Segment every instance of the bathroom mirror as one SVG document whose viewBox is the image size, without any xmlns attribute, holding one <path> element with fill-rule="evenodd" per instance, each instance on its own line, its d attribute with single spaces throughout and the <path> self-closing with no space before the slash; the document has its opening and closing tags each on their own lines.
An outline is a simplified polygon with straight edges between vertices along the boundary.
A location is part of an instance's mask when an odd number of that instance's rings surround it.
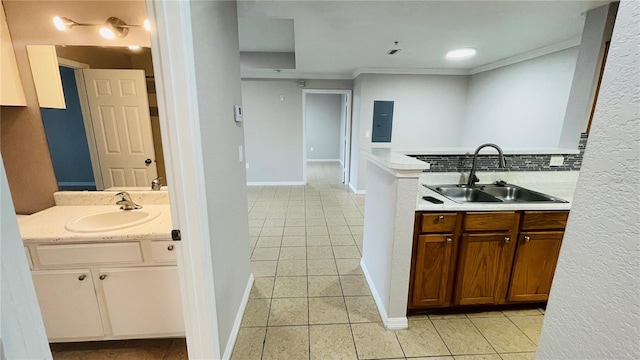
<svg viewBox="0 0 640 360">
<path fill-rule="evenodd" d="M 89 46 L 55 46 L 66 105 L 65 109 L 41 108 L 41 113 L 56 178 L 59 190 L 100 190 L 117 187 L 150 189 L 151 181 L 162 176 L 162 184 L 166 185 L 166 180 L 155 89 L 155 82 L 150 48 L 103 47 Z"/>
</svg>

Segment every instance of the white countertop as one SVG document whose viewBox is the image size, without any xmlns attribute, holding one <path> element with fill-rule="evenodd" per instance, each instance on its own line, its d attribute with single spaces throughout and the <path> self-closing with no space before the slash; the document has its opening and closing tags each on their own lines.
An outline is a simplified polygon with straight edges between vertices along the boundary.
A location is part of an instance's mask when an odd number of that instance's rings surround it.
<svg viewBox="0 0 640 360">
<path fill-rule="evenodd" d="M 477 148 L 453 147 L 437 147 L 415 148 L 404 148 L 394 147 L 392 148 L 373 148 L 372 151 L 380 151 L 384 150 L 397 153 L 397 154 L 416 155 L 473 155 Z M 577 154 L 581 153 L 579 149 L 550 149 L 546 148 L 536 149 L 516 149 L 502 148 L 504 155 L 520 155 L 543 154 L 550 155 Z M 480 154 L 494 154 L 496 153 L 494 149 L 489 148 L 481 150 Z"/>
<path fill-rule="evenodd" d="M 111 208 L 118 209 L 118 205 L 81 205 L 55 206 L 44 210 L 27 217 L 19 218 L 18 222 L 24 243 L 47 242 L 58 243 L 65 242 L 112 241 L 158 239 L 170 239 L 172 227 L 170 208 L 168 204 L 161 205 L 142 205 L 147 210 L 157 209 L 161 211 L 160 215 L 151 221 L 132 227 L 105 232 L 87 233 L 77 233 L 66 230 L 65 226 L 67 222 L 77 217 L 95 212 L 100 212 Z"/>
<path fill-rule="evenodd" d="M 570 210 L 578 175 L 578 171 L 538 172 L 481 172 L 476 174 L 481 180 L 480 184 L 489 184 L 499 180 L 503 180 L 515 185 L 546 194 L 568 201 L 568 203 L 549 203 L 545 202 L 539 203 L 534 202 L 530 203 L 525 202 L 511 203 L 457 203 L 422 185 L 458 184 L 462 183 L 468 174 L 464 173 L 424 173 L 419 180 L 420 184 L 416 201 L 416 211 L 498 211 L 505 210 L 509 211 L 520 210 Z M 444 204 L 434 204 L 422 199 L 423 196 L 430 196 L 442 200 Z"/>
<path fill-rule="evenodd" d="M 429 168 L 429 164 L 398 152 L 390 148 L 372 148 L 367 151 L 363 150 L 369 159 L 391 170 L 416 170 L 420 171 Z"/>
</svg>

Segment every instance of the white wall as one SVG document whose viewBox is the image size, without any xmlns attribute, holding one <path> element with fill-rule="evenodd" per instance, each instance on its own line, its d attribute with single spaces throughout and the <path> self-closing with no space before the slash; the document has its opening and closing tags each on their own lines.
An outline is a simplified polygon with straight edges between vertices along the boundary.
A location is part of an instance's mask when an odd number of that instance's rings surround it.
<svg viewBox="0 0 640 360">
<path fill-rule="evenodd" d="M 537 359 L 640 359 L 640 241 L 640 210 L 638 180 L 640 169 L 640 73 L 640 2 L 623 1 L 620 5 L 596 110 L 555 275 L 536 356 Z M 604 184 L 613 184 L 605 189 Z"/>
<path fill-rule="evenodd" d="M 462 132 L 460 146 L 473 148 L 488 142 L 496 143 L 503 148 L 524 148 L 528 149 L 541 148 L 557 148 L 562 128 L 578 52 L 578 46 L 547 55 L 470 76 L 469 80 L 468 97 L 465 125 Z"/>
<path fill-rule="evenodd" d="M 353 192 L 358 192 L 359 170 L 363 166 L 360 162 L 361 160 L 360 147 L 360 125 L 362 82 L 362 76 L 359 76 L 354 80 L 353 89 L 352 120 L 350 138 L 351 136 L 351 150 L 349 155 L 350 159 L 349 164 L 350 170 L 349 187 Z M 364 192 L 364 187 L 360 188 L 360 192 Z"/>
<path fill-rule="evenodd" d="M 252 184 L 303 184 L 303 142 L 302 89 L 295 80 L 262 80 L 244 79 L 242 83 L 245 140 L 246 146 L 246 160 L 249 165 L 247 172 L 247 183 Z M 305 89 L 351 89 L 353 82 L 338 80 L 307 80 Z M 280 95 L 284 95 L 284 100 L 280 101 Z"/>
<path fill-rule="evenodd" d="M 342 95 L 336 94 L 305 94 L 305 145 L 307 149 L 307 160 L 339 160 L 341 148 L 341 112 Z"/>
<path fill-rule="evenodd" d="M 218 325 L 218 338 L 210 341 L 219 341 L 221 353 L 230 354 L 229 341 L 234 335 L 234 325 L 239 325 L 245 292 L 251 276 L 245 167 L 238 157 L 239 146 L 244 145 L 242 124 L 236 123 L 233 118 L 233 104 L 242 104 L 240 77 L 236 1 L 216 1 L 212 2 L 190 2 L 190 8 L 192 24 L 194 61 L 197 78 L 198 110 L 200 117 L 200 128 L 209 227 Z"/>
<path fill-rule="evenodd" d="M 416 75 L 385 75 L 363 74 L 356 79 L 360 91 L 353 96 L 360 98 L 357 111 L 354 99 L 354 122 L 353 131 L 359 138 L 354 142 L 361 150 L 373 147 L 400 147 L 404 148 L 429 147 L 454 147 L 459 145 L 466 109 L 468 76 Z M 390 143 L 371 143 L 370 134 L 372 130 L 373 104 L 374 100 L 385 100 L 394 101 L 392 140 Z M 355 151 L 359 159 L 351 163 L 357 166 L 357 174 L 352 180 L 358 190 L 365 190 L 365 158 L 359 151 Z"/>
<path fill-rule="evenodd" d="M 1 275 L 0 280 L 0 329 L 2 343 L 0 355 L 7 359 L 52 359 L 37 299 L 18 226 L 6 176 L 4 165 L 0 155 L 0 271 Z"/>
</svg>

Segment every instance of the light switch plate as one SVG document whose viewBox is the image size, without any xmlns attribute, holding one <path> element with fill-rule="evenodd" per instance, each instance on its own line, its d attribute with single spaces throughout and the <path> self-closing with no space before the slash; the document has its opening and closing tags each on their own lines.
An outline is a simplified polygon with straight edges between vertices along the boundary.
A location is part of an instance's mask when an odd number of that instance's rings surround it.
<svg viewBox="0 0 640 360">
<path fill-rule="evenodd" d="M 564 156 L 559 155 L 557 156 L 551 156 L 549 166 L 562 166 L 564 163 Z"/>
</svg>

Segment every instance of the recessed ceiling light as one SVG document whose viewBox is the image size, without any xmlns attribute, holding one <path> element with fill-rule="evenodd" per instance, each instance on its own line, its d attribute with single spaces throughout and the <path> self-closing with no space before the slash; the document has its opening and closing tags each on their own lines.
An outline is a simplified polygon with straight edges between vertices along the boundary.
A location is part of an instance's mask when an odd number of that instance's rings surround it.
<svg viewBox="0 0 640 360">
<path fill-rule="evenodd" d="M 127 47 L 129 48 L 128 49 L 133 51 L 137 51 L 141 49 L 141 47 L 136 45 L 131 45 Z"/>
<path fill-rule="evenodd" d="M 446 58 L 451 59 L 462 59 L 469 58 L 475 55 L 476 53 L 476 49 L 472 48 L 461 48 L 453 50 L 449 51 L 446 55 Z"/>
</svg>

